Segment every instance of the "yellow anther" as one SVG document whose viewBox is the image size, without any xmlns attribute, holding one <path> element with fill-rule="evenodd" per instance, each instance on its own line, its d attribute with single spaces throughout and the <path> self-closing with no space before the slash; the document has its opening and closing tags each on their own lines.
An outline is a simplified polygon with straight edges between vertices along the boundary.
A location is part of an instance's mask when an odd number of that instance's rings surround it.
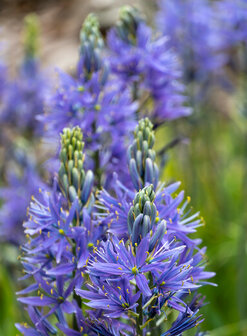
<svg viewBox="0 0 247 336">
<path fill-rule="evenodd" d="M 132 269 L 132 273 L 136 275 L 138 272 L 137 266 L 134 266 Z"/>
<path fill-rule="evenodd" d="M 50 290 L 51 294 L 52 296 L 54 292 L 54 290 L 53 289 Z"/>
<path fill-rule="evenodd" d="M 187 196 L 187 202 L 190 203 L 191 201 L 191 197 L 189 196 Z"/>
</svg>

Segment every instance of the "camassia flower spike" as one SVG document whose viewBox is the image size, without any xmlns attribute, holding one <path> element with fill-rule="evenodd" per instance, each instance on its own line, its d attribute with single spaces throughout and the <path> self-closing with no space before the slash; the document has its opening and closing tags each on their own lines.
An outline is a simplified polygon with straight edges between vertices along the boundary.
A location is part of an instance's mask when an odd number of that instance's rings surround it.
<svg viewBox="0 0 247 336">
<path fill-rule="evenodd" d="M 110 189 L 93 192 L 94 175 L 91 170 L 84 170 L 84 164 L 88 157 L 83 154 L 84 147 L 82 131 L 78 126 L 63 129 L 61 137 L 60 168 L 51 193 L 41 190 L 38 200 L 33 198 L 28 211 L 29 217 L 24 226 L 28 241 L 23 247 L 22 260 L 25 274 L 22 279 L 33 280 L 28 287 L 18 293 L 20 302 L 26 305 L 34 327 L 17 324 L 17 329 L 26 336 L 48 336 L 59 334 L 70 336 L 123 336 L 178 335 L 203 321 L 198 309 L 203 305 L 203 300 L 191 299 L 190 294 L 206 283 L 205 280 L 213 276 L 213 273 L 205 271 L 205 248 L 199 248 L 201 240 L 192 240 L 189 236 L 201 223 L 197 215 L 187 215 L 191 212 L 186 208 L 189 201 L 183 201 L 183 192 L 173 196 L 180 183 L 175 183 L 165 187 L 159 180 L 159 170 L 155 160 L 155 152 L 153 148 L 155 139 L 152 123 L 147 118 L 140 120 L 134 133 L 134 139 L 128 150 L 126 164 L 121 167 L 126 174 L 113 175 Z M 168 324 L 164 321 L 171 318 L 175 309 L 177 319 Z M 97 40 L 91 39 L 89 43 L 98 44 Z M 128 162 L 130 176 L 126 173 L 127 169 Z M 92 131 L 98 131 L 93 126 Z"/>
</svg>

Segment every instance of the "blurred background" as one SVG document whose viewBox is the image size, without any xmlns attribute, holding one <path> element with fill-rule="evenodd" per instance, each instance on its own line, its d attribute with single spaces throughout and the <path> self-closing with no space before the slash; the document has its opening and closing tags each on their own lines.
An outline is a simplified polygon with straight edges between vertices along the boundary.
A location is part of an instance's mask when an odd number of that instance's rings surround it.
<svg viewBox="0 0 247 336">
<path fill-rule="evenodd" d="M 172 180 L 180 180 L 187 195 L 191 196 L 191 203 L 195 210 L 200 210 L 206 224 L 199 229 L 197 234 L 208 248 L 207 253 L 209 263 L 208 270 L 217 272 L 213 282 L 219 284 L 217 288 L 209 286 L 201 291 L 206 294 L 209 304 L 202 309 L 206 318 L 202 326 L 202 330 L 209 330 L 211 336 L 247 336 L 247 242 L 247 170 L 247 99 L 245 87 L 245 71 L 240 62 L 238 52 L 233 47 L 230 51 L 231 61 L 223 65 L 229 79 L 221 85 L 211 84 L 209 88 L 202 86 L 203 96 L 199 104 L 194 94 L 190 95 L 194 112 L 192 116 L 175 121 L 163 126 L 157 131 L 158 149 L 173 139 L 177 145 L 167 151 L 165 159 L 166 163 L 163 173 L 163 179 L 168 182 Z M 0 0 L 0 55 L 13 77 L 23 58 L 23 22 L 25 16 L 30 13 L 36 13 L 39 19 L 40 31 L 39 57 L 43 68 L 49 71 L 55 67 L 71 72 L 77 62 L 79 41 L 79 33 L 82 22 L 88 13 L 95 12 L 99 17 L 103 32 L 116 21 L 119 7 L 126 3 L 140 7 L 152 24 L 157 6 L 156 1 L 144 0 L 135 1 L 111 0 L 57 0 L 43 1 L 21 0 Z M 9 336 L 16 335 L 14 322 L 22 320 L 22 308 L 17 304 L 15 296 L 17 278 L 21 272 L 17 262 L 18 248 L 2 242 L 0 249 L 0 335 Z M 195 89 L 195 85 L 187 84 L 190 94 Z M 5 177 L 4 171 L 0 183 L 4 184 Z M 4 152 L 1 148 L 1 162 L 4 158 Z M 176 142 L 177 135 L 181 138 Z"/>
</svg>

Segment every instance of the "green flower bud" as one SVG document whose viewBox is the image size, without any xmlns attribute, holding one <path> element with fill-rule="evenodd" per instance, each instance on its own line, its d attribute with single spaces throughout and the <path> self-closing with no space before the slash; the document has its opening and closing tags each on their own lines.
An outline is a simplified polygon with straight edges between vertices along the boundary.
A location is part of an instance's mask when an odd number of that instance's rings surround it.
<svg viewBox="0 0 247 336">
<path fill-rule="evenodd" d="M 153 184 L 155 189 L 157 186 L 159 174 L 157 165 L 155 162 L 155 157 L 156 155 L 153 149 L 155 138 L 152 124 L 147 117 L 144 119 L 140 120 L 134 134 L 135 139 L 128 149 L 128 161 L 130 173 L 134 187 L 138 190 L 148 184 Z"/>
<path fill-rule="evenodd" d="M 136 44 L 136 36 L 139 23 L 143 22 L 144 20 L 140 13 L 136 8 L 126 5 L 127 6 L 123 6 L 120 10 L 119 17 L 116 28 L 118 33 L 119 37 L 125 41 L 134 45 Z"/>
<path fill-rule="evenodd" d="M 153 185 L 144 188 L 137 193 L 133 202 L 133 206 L 130 209 L 128 215 L 128 228 L 131 239 L 133 244 L 139 244 L 141 238 L 145 237 L 152 228 L 155 223 L 155 220 L 157 211 L 156 207 L 154 203 L 155 194 L 153 189 Z"/>
<path fill-rule="evenodd" d="M 84 157 L 83 150 L 84 146 L 83 139 L 83 135 L 80 128 L 78 126 L 72 129 L 65 128 L 61 136 L 61 145 L 60 158 L 59 181 L 60 187 L 63 193 L 68 200 L 72 203 L 77 197 L 81 207 L 85 205 L 88 201 L 91 195 L 93 184 L 94 177 L 92 171 L 88 170 L 86 174 L 83 168 Z"/>
</svg>

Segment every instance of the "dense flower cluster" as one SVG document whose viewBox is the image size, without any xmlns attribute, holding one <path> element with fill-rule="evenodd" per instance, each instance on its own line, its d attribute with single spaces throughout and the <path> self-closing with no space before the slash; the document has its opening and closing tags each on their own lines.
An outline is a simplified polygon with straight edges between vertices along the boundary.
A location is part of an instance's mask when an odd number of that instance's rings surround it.
<svg viewBox="0 0 247 336">
<path fill-rule="evenodd" d="M 202 224 L 197 214 L 190 214 L 188 207 L 189 199 L 185 200 L 183 192 L 173 196 L 180 183 L 165 186 L 157 181 L 155 157 L 155 152 L 151 149 L 154 142 L 154 135 L 151 122 L 145 119 L 140 121 L 135 132 L 135 139 L 129 148 L 129 162 L 136 162 L 137 168 L 129 170 L 134 185 L 128 190 L 115 175 L 115 191 L 112 196 L 105 189 L 93 195 L 93 173 L 89 171 L 85 172 L 83 166 L 84 161 L 82 134 L 78 127 L 71 130 L 65 129 L 62 135 L 60 156 L 61 166 L 58 179 L 54 178 L 54 186 L 51 192 L 41 190 L 38 198 L 32 200 L 28 211 L 29 219 L 24 225 L 28 241 L 24 247 L 22 259 L 25 273 L 23 279 L 32 278 L 33 282 L 25 289 L 19 292 L 19 301 L 27 305 L 34 327 L 18 324 L 17 328 L 25 335 L 34 335 L 45 336 L 53 334 L 60 330 L 66 335 L 179 335 L 184 331 L 197 325 L 204 320 L 198 312 L 204 300 L 192 293 L 215 274 L 205 271 L 205 248 L 200 248 L 201 240 L 188 237 Z M 169 330 L 165 321 L 171 310 L 178 310 L 178 316 Z M 137 163 L 140 157 L 146 158 L 141 166 Z M 57 321 L 54 326 L 52 315 Z M 143 181 L 140 185 L 135 181 Z M 36 293 L 28 297 L 28 293 Z"/>
</svg>

